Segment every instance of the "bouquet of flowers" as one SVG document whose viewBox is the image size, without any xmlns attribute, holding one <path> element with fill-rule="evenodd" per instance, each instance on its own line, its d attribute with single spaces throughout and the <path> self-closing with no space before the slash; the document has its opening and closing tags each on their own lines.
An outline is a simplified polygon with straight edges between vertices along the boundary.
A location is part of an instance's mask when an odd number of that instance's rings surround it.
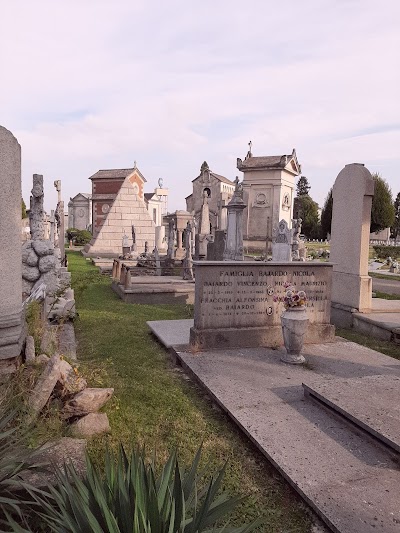
<svg viewBox="0 0 400 533">
<path fill-rule="evenodd" d="M 303 306 L 307 303 L 307 296 L 304 290 L 298 290 L 288 282 L 285 282 L 284 286 L 285 288 L 285 292 L 284 296 L 274 296 L 273 299 L 274 302 L 282 302 L 286 309 Z"/>
</svg>

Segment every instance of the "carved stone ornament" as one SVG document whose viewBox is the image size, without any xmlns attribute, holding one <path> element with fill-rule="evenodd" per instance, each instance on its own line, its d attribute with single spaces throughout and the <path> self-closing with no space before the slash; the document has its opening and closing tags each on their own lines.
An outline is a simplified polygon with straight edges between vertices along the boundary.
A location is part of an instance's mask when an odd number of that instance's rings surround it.
<svg viewBox="0 0 400 533">
<path fill-rule="evenodd" d="M 252 207 L 260 208 L 269 207 L 269 203 L 267 199 L 267 195 L 265 193 L 261 192 L 260 192 L 258 193 L 257 193 L 253 201 Z"/>
<path fill-rule="evenodd" d="M 107 213 L 109 212 L 110 206 L 109 204 L 103 204 L 101 210 L 102 208 L 102 213 L 106 214 Z"/>
<path fill-rule="evenodd" d="M 289 211 L 291 206 L 290 196 L 289 193 L 285 193 L 283 197 L 282 204 L 283 211 L 284 210 Z"/>
</svg>

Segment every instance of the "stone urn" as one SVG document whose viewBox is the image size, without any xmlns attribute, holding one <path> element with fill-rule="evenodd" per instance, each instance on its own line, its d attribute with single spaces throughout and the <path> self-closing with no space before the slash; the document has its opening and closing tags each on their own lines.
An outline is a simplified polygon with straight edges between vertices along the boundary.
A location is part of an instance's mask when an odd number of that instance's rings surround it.
<svg viewBox="0 0 400 533">
<path fill-rule="evenodd" d="M 282 330 L 285 348 L 287 353 L 280 358 L 284 362 L 292 364 L 300 364 L 305 362 L 305 358 L 300 354 L 303 347 L 305 333 L 306 333 L 309 321 L 305 306 L 295 306 L 285 310 L 281 317 Z"/>
</svg>

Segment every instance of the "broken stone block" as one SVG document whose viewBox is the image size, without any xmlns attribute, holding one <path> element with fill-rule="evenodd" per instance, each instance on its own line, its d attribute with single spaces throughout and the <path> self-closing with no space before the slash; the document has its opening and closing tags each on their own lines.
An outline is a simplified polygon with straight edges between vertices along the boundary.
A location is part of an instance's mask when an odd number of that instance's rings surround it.
<svg viewBox="0 0 400 533">
<path fill-rule="evenodd" d="M 56 259 L 54 255 L 46 255 L 48 256 L 44 256 L 40 257 L 38 267 L 41 273 L 45 273 L 55 269 L 56 265 Z"/>
<path fill-rule="evenodd" d="M 49 355 L 53 355 L 57 351 L 58 345 L 58 326 L 48 326 L 44 331 L 41 342 L 40 348 L 42 353 Z"/>
<path fill-rule="evenodd" d="M 111 430 L 107 414 L 105 413 L 90 413 L 73 423 L 70 427 L 71 432 L 72 436 L 77 437 L 88 437 L 104 433 L 109 433 Z"/>
<path fill-rule="evenodd" d="M 81 416 L 98 411 L 111 397 L 114 391 L 114 388 L 87 388 L 81 392 L 80 392 L 69 401 L 65 405 L 62 413 L 65 418 L 69 418 L 77 416 Z"/>
<path fill-rule="evenodd" d="M 32 246 L 38 256 L 43 256 L 50 255 L 54 254 L 54 247 L 50 240 L 45 240 L 39 239 L 37 240 L 33 240 L 32 242 Z"/>
<path fill-rule="evenodd" d="M 22 268 L 22 278 L 30 282 L 34 282 L 38 280 L 40 276 L 40 274 L 39 269 L 35 266 L 29 266 L 23 263 Z"/>
<path fill-rule="evenodd" d="M 61 397 L 72 396 L 70 395 L 76 394 L 82 391 L 86 388 L 87 384 L 86 380 L 78 375 L 77 371 L 65 360 L 61 360 L 60 365 L 60 377 L 57 384 L 57 391 Z"/>
<path fill-rule="evenodd" d="M 35 345 L 33 336 L 27 336 L 26 340 L 25 353 L 25 362 L 28 364 L 33 363 L 35 360 Z"/>
<path fill-rule="evenodd" d="M 54 355 L 47 364 L 43 372 L 37 382 L 28 399 L 28 405 L 31 411 L 32 417 L 36 417 L 47 403 L 61 374 L 61 360 L 59 355 Z"/>
</svg>

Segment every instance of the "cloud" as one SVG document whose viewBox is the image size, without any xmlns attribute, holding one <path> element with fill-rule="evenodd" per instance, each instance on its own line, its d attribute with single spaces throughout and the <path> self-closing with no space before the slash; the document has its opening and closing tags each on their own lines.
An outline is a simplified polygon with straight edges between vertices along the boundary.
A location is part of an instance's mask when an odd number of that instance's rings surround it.
<svg viewBox="0 0 400 533">
<path fill-rule="evenodd" d="M 87 178 L 100 168 L 128 167 L 135 159 L 152 189 L 160 176 L 170 189 L 170 209 L 185 208 L 184 199 L 191 191 L 191 183 L 205 158 L 214 171 L 233 179 L 237 173 L 236 158 L 244 156 L 251 138 L 256 156 L 289 153 L 295 147 L 305 175 L 310 179 L 312 196 L 321 203 L 341 168 L 348 162 L 364 162 L 372 171 L 380 170 L 397 194 L 400 185 L 397 177 L 400 113 L 397 94 L 400 81 L 398 65 L 400 4 L 395 0 L 385 2 L 384 6 L 368 0 L 305 0 L 300 3 L 284 0 L 279 3 L 256 0 L 247 6 L 235 0 L 188 2 L 181 1 L 73 0 L 66 2 L 16 0 L 3 6 L 0 24 L 1 45 L 0 68 L 4 79 L 0 87 L 0 123 L 14 132 L 22 146 L 24 196 L 27 201 L 33 172 L 45 174 L 47 209 L 53 208 L 56 196 L 51 181 L 61 177 L 65 199 L 91 189 Z"/>
</svg>

